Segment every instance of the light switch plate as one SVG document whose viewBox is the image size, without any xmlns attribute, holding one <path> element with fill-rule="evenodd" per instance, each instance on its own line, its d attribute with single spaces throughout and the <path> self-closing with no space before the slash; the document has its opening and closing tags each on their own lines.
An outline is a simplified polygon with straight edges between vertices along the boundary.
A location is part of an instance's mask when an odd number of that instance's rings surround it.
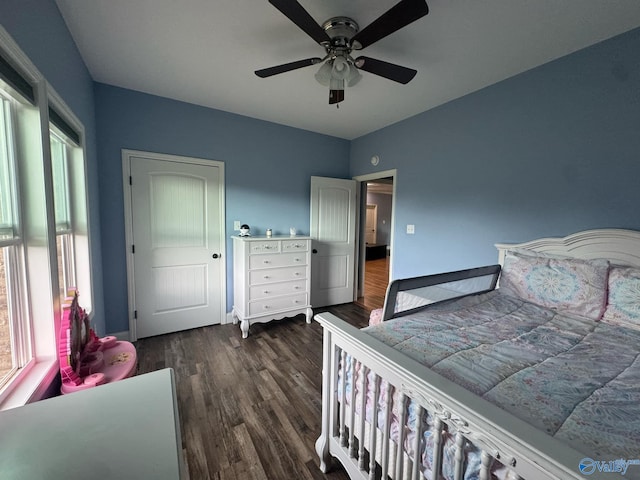
<svg viewBox="0 0 640 480">
<path fill-rule="evenodd" d="M 415 234 L 415 225 L 411 224 L 408 224 L 406 230 L 407 234 Z"/>
<path fill-rule="evenodd" d="M 241 226 L 241 222 L 239 221 L 234 221 L 234 227 L 233 227 L 235 231 L 239 231 Z"/>
</svg>

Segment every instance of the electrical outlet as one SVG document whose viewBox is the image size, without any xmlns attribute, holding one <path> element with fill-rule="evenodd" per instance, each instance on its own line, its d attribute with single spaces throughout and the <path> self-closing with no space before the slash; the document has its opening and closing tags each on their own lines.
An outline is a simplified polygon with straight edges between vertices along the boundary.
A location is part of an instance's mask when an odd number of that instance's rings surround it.
<svg viewBox="0 0 640 480">
<path fill-rule="evenodd" d="M 235 231 L 239 231 L 241 226 L 241 222 L 239 221 L 234 221 L 234 225 L 233 227 Z"/>
<path fill-rule="evenodd" d="M 415 225 L 411 224 L 408 224 L 406 229 L 406 233 L 409 234 L 415 234 Z"/>
</svg>

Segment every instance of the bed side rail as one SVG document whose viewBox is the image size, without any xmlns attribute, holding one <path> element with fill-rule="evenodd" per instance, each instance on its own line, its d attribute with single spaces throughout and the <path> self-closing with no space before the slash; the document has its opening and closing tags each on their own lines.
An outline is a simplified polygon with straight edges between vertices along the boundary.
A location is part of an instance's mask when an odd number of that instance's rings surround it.
<svg viewBox="0 0 640 480">
<path fill-rule="evenodd" d="M 412 313 L 422 309 L 431 304 L 472 294 L 484 293 L 495 289 L 501 269 L 500 264 L 493 265 L 411 278 L 394 280 L 387 289 L 382 317 L 383 321 Z"/>
<path fill-rule="evenodd" d="M 352 479 L 375 479 L 391 477 L 398 480 L 423 478 L 417 467 L 420 461 L 416 456 L 411 473 L 390 465 L 389 441 L 390 421 L 389 408 L 386 413 L 386 424 L 379 426 L 379 433 L 367 437 L 374 439 L 371 443 L 362 436 L 368 428 L 362 415 L 355 421 L 355 394 L 351 393 L 348 401 L 345 379 L 348 375 L 345 369 L 350 369 L 355 382 L 355 363 L 363 371 L 361 391 L 366 391 L 372 382 L 376 392 L 385 384 L 385 389 L 393 389 L 406 407 L 409 401 L 416 402 L 421 411 L 429 412 L 444 431 L 455 428 L 461 435 L 456 436 L 456 444 L 462 445 L 465 437 L 483 452 L 480 479 L 489 479 L 489 467 L 496 459 L 511 469 L 509 479 L 540 480 L 563 480 L 583 478 L 579 471 L 580 460 L 583 456 L 574 449 L 477 396 L 330 313 L 316 314 L 315 319 L 323 328 L 322 430 L 316 444 L 321 470 L 327 472 L 333 459 L 339 459 Z M 459 449 L 456 458 L 460 465 L 455 478 L 462 479 L 463 460 Z M 442 459 L 442 447 L 438 446 L 434 458 Z M 591 478 L 605 478 L 596 472 Z M 370 418 L 380 418 L 375 410 Z M 387 390 L 387 398 L 391 398 L 393 391 Z M 405 416 L 400 414 L 403 429 Z M 400 439 L 406 438 L 401 430 Z M 374 402 L 374 410 L 378 407 L 378 402 Z M 371 464 L 362 461 L 368 458 Z"/>
</svg>

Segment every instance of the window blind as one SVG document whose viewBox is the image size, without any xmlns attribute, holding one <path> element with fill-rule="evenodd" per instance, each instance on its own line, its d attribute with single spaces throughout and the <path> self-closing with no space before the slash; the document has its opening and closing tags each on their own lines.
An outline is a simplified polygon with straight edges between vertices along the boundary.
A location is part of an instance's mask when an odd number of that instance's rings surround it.
<svg viewBox="0 0 640 480">
<path fill-rule="evenodd" d="M 49 106 L 49 121 L 54 125 L 70 140 L 79 146 L 80 144 L 80 134 L 70 125 L 64 119 L 52 106 Z"/>
<path fill-rule="evenodd" d="M 35 104 L 35 92 L 33 86 L 0 54 L 0 78 L 32 104 Z"/>
</svg>

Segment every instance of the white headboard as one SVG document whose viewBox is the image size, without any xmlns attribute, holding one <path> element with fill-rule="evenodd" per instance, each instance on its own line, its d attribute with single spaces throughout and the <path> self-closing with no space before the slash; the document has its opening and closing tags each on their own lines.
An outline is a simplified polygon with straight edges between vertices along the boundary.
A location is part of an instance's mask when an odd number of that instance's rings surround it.
<svg viewBox="0 0 640 480">
<path fill-rule="evenodd" d="M 535 251 L 586 259 L 604 258 L 610 260 L 611 264 L 640 267 L 640 231 L 617 229 L 596 229 L 576 233 L 562 238 L 545 238 L 517 244 L 495 244 L 499 254 L 499 263 L 503 265 L 506 250 L 517 248 L 522 248 Z"/>
</svg>

